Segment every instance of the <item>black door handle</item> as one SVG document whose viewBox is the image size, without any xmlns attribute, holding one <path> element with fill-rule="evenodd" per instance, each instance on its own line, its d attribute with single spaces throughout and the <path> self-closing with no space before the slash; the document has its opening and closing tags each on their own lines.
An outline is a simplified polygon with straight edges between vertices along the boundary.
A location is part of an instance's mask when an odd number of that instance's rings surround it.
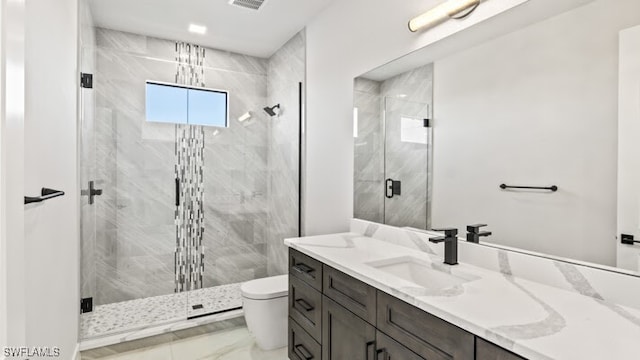
<svg viewBox="0 0 640 360">
<path fill-rule="evenodd" d="M 62 191 L 46 188 L 42 188 L 41 191 L 41 196 L 37 197 L 34 197 L 24 196 L 24 204 L 27 204 L 41 202 L 57 197 L 65 195 L 66 194 Z"/>
<path fill-rule="evenodd" d="M 100 189 L 96 189 L 95 187 L 95 183 L 92 179 L 92 181 L 89 181 L 88 188 L 87 190 L 83 190 L 81 191 L 81 195 L 89 196 L 88 197 L 88 202 L 90 205 L 94 204 L 95 200 L 95 196 L 101 196 L 104 190 Z"/>
<path fill-rule="evenodd" d="M 401 195 L 401 181 L 394 180 L 389 178 L 385 180 L 385 196 L 388 198 L 392 198 L 396 195 Z"/>
<path fill-rule="evenodd" d="M 180 182 L 179 178 L 176 177 L 175 180 L 175 206 L 178 207 L 180 206 Z"/>
</svg>

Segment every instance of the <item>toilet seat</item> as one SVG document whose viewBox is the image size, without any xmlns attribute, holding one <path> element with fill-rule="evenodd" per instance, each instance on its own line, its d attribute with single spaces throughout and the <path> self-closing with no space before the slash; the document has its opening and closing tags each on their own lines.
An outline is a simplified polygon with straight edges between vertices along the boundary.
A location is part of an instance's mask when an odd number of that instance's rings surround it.
<svg viewBox="0 0 640 360">
<path fill-rule="evenodd" d="M 244 298 L 255 300 L 267 300 L 288 296 L 288 275 L 279 275 L 281 276 L 276 276 L 253 280 L 247 282 L 241 285 L 241 293 Z"/>
</svg>

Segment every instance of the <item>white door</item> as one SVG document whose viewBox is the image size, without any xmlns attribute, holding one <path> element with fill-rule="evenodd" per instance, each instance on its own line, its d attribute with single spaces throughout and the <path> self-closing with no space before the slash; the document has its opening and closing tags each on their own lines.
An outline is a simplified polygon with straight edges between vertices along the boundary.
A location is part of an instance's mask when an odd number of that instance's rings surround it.
<svg viewBox="0 0 640 360">
<path fill-rule="evenodd" d="M 619 81 L 619 115 L 618 192 L 618 215 L 617 266 L 625 269 L 638 271 L 640 258 L 640 243 L 633 245 L 621 244 L 620 240 L 621 234 L 633 235 L 636 241 L 640 241 L 640 143 L 638 139 L 640 135 L 640 25 L 620 32 Z"/>
<path fill-rule="evenodd" d="M 24 98 L 25 76 L 24 78 L 25 24 L 24 16 L 25 8 L 25 1 L 0 0 L 0 173 L 0 348 L 7 345 L 18 346 L 26 344 L 26 304 L 25 258 L 23 189 L 24 177 L 23 164 Z"/>
</svg>

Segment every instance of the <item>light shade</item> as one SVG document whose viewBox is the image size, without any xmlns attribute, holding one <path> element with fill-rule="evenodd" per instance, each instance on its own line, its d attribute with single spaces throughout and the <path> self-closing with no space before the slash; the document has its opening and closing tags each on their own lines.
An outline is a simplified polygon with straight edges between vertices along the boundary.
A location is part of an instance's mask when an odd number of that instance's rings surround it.
<svg viewBox="0 0 640 360">
<path fill-rule="evenodd" d="M 415 32 L 423 28 L 429 28 L 435 26 L 464 11 L 478 5 L 481 0 L 450 0 L 414 18 L 409 21 L 409 27 L 410 31 Z"/>
</svg>

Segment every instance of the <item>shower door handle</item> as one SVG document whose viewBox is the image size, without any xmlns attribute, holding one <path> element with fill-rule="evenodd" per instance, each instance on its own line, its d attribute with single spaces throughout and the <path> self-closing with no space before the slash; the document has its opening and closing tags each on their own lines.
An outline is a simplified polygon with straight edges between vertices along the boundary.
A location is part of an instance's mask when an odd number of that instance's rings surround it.
<svg viewBox="0 0 640 360">
<path fill-rule="evenodd" d="M 393 180 L 389 178 L 389 179 L 385 180 L 385 196 L 388 198 L 392 198 L 396 195 L 401 195 L 401 181 Z"/>
<path fill-rule="evenodd" d="M 180 206 L 180 182 L 179 178 L 176 177 L 175 180 L 175 206 L 178 207 Z"/>
<path fill-rule="evenodd" d="M 95 187 L 95 183 L 92 179 L 88 184 L 88 189 L 84 190 L 81 190 L 81 195 L 84 196 L 88 196 L 88 204 L 93 205 L 95 201 L 95 196 L 101 196 L 104 190 L 100 189 L 96 189 Z"/>
</svg>

